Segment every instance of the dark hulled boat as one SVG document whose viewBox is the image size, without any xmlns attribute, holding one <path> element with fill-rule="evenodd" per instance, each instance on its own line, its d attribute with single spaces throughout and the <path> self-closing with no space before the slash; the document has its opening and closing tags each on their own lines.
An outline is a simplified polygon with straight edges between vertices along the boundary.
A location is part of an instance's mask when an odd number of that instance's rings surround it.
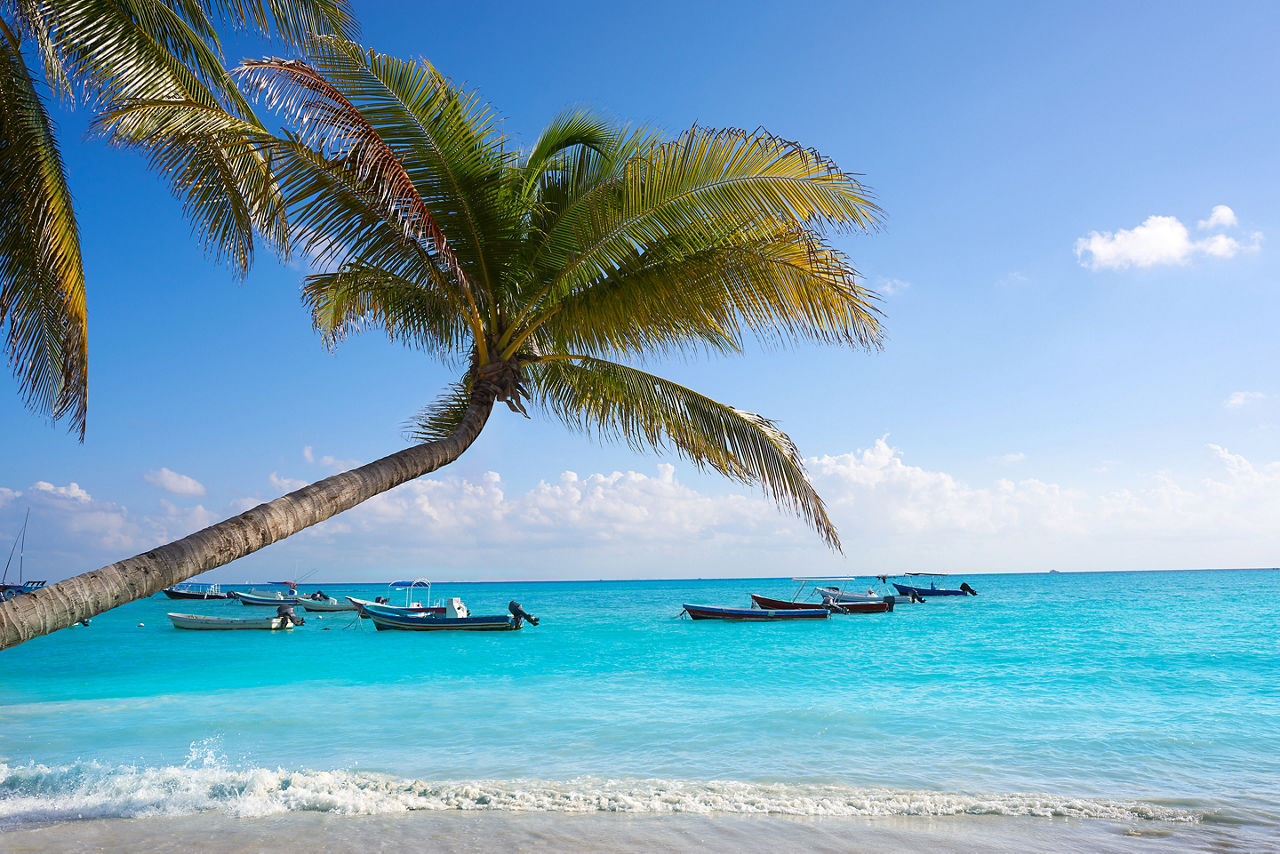
<svg viewBox="0 0 1280 854">
<path fill-rule="evenodd" d="M 796 602 L 776 599 L 755 594 L 751 594 L 751 598 L 760 609 L 771 610 L 795 610 L 821 608 L 829 609 L 832 613 L 849 614 L 880 613 L 891 612 L 893 608 L 893 597 L 888 596 L 878 602 L 855 602 L 841 603 L 828 600 L 820 604 Z"/>
</svg>

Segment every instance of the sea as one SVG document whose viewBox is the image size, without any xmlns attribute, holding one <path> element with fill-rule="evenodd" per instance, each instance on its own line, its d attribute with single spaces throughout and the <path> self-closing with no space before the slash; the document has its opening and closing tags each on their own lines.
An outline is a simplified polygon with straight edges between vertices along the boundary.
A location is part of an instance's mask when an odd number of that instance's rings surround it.
<svg viewBox="0 0 1280 854">
<path fill-rule="evenodd" d="M 515 632 L 382 632 L 350 613 L 314 614 L 291 631 L 177 631 L 165 615 L 171 611 L 238 616 L 267 613 L 232 601 L 177 601 L 157 595 L 0 653 L 0 851 L 268 851 L 305 843 L 307 851 L 396 850 L 770 851 L 783 846 L 815 851 L 1280 851 L 1280 570 L 954 575 L 942 583 L 969 582 L 978 594 L 897 605 L 893 612 L 786 623 L 690 621 L 684 603 L 749 607 L 751 592 L 790 599 L 799 585 L 788 578 L 480 583 L 435 581 L 430 598 L 460 597 L 475 614 L 504 613 L 513 599 L 540 620 Z M 403 602 L 406 592 L 380 584 L 321 583 L 301 589 Z"/>
</svg>

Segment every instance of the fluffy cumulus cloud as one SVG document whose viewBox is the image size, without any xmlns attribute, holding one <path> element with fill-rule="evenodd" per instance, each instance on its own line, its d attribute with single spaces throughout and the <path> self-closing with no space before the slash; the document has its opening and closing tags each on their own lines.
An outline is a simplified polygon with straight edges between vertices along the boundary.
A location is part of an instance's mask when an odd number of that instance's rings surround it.
<svg viewBox="0 0 1280 854">
<path fill-rule="evenodd" d="M 161 468 L 144 474 L 144 480 L 168 492 L 176 495 L 198 497 L 206 494 L 206 488 L 198 481 L 192 477 L 175 472 L 167 468 Z"/>
<path fill-rule="evenodd" d="M 1135 228 L 1112 231 L 1094 231 L 1076 241 L 1075 252 L 1081 264 L 1093 270 L 1139 268 L 1173 265 L 1185 265 L 1195 258 L 1203 256 L 1228 260 L 1242 252 L 1258 250 L 1263 236 L 1257 231 L 1244 240 L 1224 233 L 1207 234 L 1199 239 L 1193 239 L 1190 231 L 1177 217 L 1152 215 Z M 1208 218 L 1198 222 L 1198 228 L 1203 231 L 1232 228 L 1238 224 L 1235 213 L 1226 205 L 1216 205 Z"/>
</svg>

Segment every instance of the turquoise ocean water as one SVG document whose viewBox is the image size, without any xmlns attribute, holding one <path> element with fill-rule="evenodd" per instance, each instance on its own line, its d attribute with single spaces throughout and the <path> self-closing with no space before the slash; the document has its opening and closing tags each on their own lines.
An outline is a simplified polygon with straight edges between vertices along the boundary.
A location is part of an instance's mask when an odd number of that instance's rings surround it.
<svg viewBox="0 0 1280 854">
<path fill-rule="evenodd" d="M 379 632 L 348 614 L 314 615 L 291 632 L 195 632 L 172 629 L 166 611 L 240 615 L 266 613 L 231 602 L 181 602 L 155 596 L 0 654 L 0 831 L 139 816 L 390 816 L 425 811 L 880 817 L 1101 823 L 1128 831 L 1107 836 L 1109 850 L 1140 850 L 1152 834 L 1175 833 L 1180 844 L 1260 850 L 1280 846 L 1280 570 L 1228 571 L 966 576 L 980 595 L 899 606 L 891 614 L 838 616 L 819 624 L 732 624 L 679 619 L 682 602 L 747 606 L 752 592 L 789 598 L 796 586 L 787 579 L 435 584 L 433 596 L 461 596 L 474 613 L 502 613 L 513 598 L 542 621 L 515 633 Z M 323 583 L 325 593 L 373 596 L 386 586 Z"/>
</svg>

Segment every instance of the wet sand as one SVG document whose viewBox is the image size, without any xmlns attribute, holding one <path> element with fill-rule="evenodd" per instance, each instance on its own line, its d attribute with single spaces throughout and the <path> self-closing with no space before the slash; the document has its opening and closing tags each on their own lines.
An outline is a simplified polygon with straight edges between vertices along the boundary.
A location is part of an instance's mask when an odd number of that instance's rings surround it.
<svg viewBox="0 0 1280 854">
<path fill-rule="evenodd" d="M 1240 827 L 991 816 L 840 818 L 798 818 L 703 815 L 652 816 L 426 812 L 384 816 L 344 816 L 322 813 L 291 814 L 246 820 L 211 812 L 194 816 L 76 821 L 0 832 L 0 848 L 7 852 L 203 852 L 233 854 L 303 849 L 308 852 L 393 851 L 473 852 L 498 850 L 519 851 L 631 852 L 674 851 L 725 852 L 795 850 L 814 852 L 1140 852 L 1245 850 L 1280 851 L 1280 840 L 1242 832 Z"/>
</svg>

